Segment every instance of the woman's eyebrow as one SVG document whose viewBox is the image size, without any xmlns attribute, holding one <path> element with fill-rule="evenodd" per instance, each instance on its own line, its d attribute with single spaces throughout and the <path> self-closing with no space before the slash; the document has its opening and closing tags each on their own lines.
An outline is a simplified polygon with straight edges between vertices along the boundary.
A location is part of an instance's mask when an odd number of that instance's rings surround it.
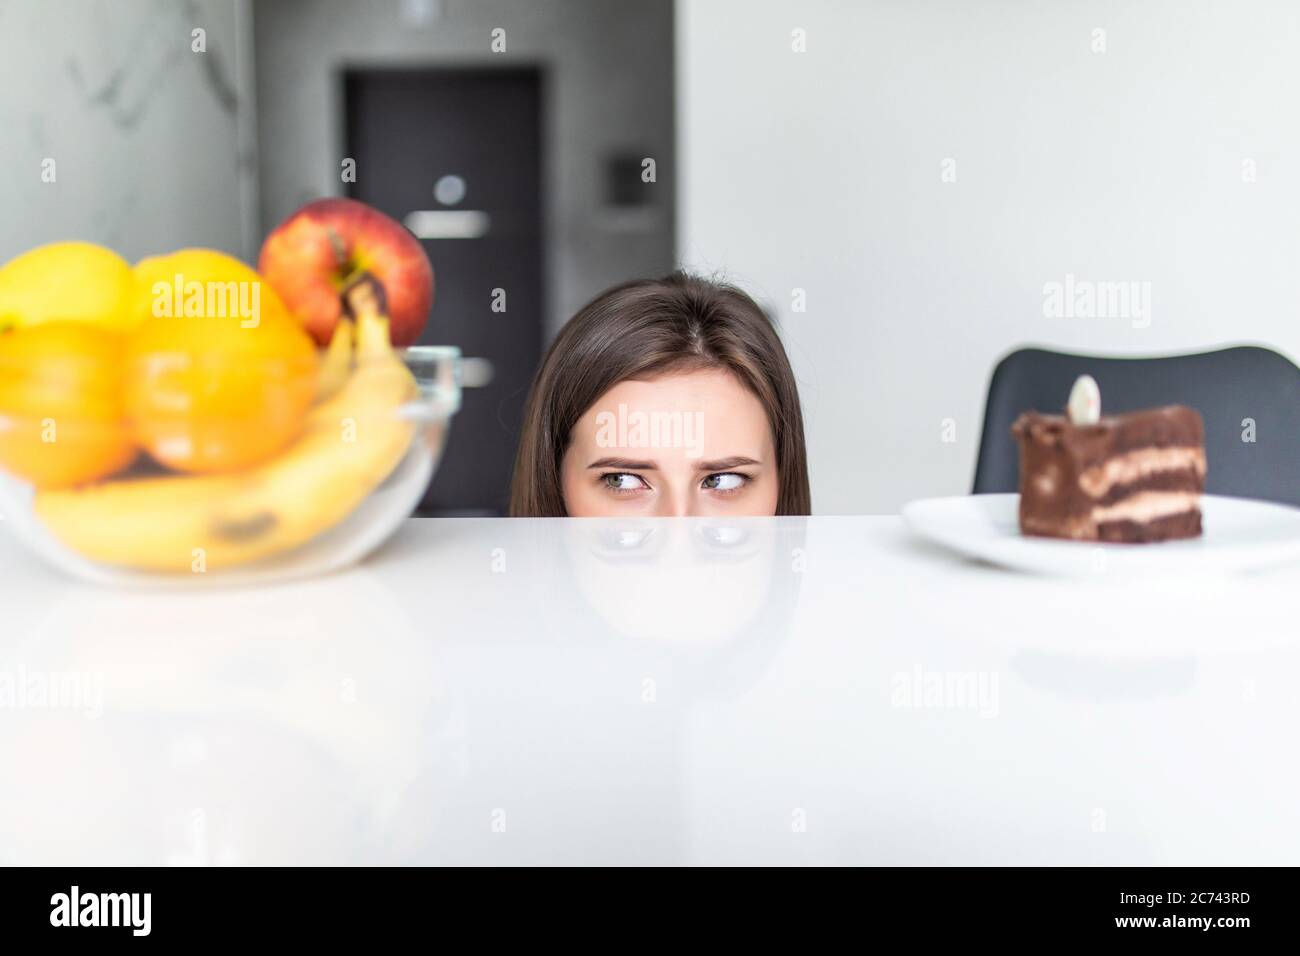
<svg viewBox="0 0 1300 956">
<path fill-rule="evenodd" d="M 613 457 L 606 457 L 595 460 L 587 466 L 588 469 L 603 468 L 618 468 L 632 470 L 657 470 L 657 465 L 653 462 Z"/>
<path fill-rule="evenodd" d="M 756 466 L 761 464 L 759 460 L 743 456 L 733 456 L 731 457 L 698 463 L 696 467 L 698 471 L 721 471 L 744 466 Z"/>
</svg>

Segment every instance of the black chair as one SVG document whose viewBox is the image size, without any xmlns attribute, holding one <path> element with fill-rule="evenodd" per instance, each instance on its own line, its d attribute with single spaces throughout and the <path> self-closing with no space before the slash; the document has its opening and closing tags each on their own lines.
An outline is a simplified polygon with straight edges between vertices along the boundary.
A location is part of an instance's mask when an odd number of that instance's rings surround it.
<svg viewBox="0 0 1300 956">
<path fill-rule="evenodd" d="M 1169 404 L 1185 404 L 1198 410 L 1205 421 L 1207 466 L 1207 493 L 1275 501 L 1300 506 L 1300 368 L 1280 354 L 1261 347 L 1234 347 L 1210 352 L 1159 358 L 1103 358 L 1028 348 L 1012 352 L 996 365 L 989 387 L 973 493 L 1016 492 L 1018 485 L 1018 452 L 1009 427 L 1022 411 L 1061 412 L 1077 375 L 1092 374 L 1100 386 L 1103 414 Z M 1250 425 L 1254 421 L 1254 442 L 1242 440 Z"/>
</svg>

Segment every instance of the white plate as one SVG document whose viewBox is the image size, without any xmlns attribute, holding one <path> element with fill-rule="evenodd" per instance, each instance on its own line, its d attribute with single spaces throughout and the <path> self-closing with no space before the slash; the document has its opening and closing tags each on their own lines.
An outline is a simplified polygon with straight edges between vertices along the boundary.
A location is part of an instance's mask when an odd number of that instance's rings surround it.
<svg viewBox="0 0 1300 956">
<path fill-rule="evenodd" d="M 1210 495 L 1201 496 L 1204 534 L 1195 539 L 1146 544 L 1104 544 L 1023 536 L 1018 529 L 1018 494 L 994 494 L 917 500 L 906 504 L 901 514 L 915 533 L 963 554 L 1009 568 L 1035 573 L 1072 576 L 1216 573 L 1255 569 L 1300 559 L 1300 510 L 1279 504 Z"/>
</svg>

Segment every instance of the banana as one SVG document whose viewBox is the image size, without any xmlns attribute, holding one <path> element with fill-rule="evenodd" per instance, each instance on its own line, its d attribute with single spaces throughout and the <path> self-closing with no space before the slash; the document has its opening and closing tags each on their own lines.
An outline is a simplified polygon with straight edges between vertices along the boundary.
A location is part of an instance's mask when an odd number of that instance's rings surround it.
<svg viewBox="0 0 1300 956">
<path fill-rule="evenodd" d="M 333 396 L 343 387 L 351 372 L 353 355 L 353 322 L 346 317 L 339 320 L 324 356 L 317 382 L 316 401 L 321 402 Z"/>
<path fill-rule="evenodd" d="M 374 314 L 357 316 L 357 367 L 336 393 L 311 409 L 303 437 L 277 458 L 256 469 L 234 474 L 199 476 L 167 476 L 116 480 L 74 489 L 37 492 L 34 503 L 37 516 L 58 539 L 83 556 L 112 565 L 166 572 L 222 569 L 242 565 L 295 548 L 346 518 L 395 468 L 411 445 L 416 425 L 399 417 L 398 408 L 419 394 L 413 376 L 390 346 L 387 318 Z"/>
</svg>

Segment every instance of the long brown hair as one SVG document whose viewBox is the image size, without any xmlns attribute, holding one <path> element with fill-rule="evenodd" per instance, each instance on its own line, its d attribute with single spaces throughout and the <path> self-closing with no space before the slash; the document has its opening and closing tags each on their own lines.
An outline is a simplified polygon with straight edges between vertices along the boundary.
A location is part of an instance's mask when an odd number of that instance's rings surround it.
<svg viewBox="0 0 1300 956">
<path fill-rule="evenodd" d="M 509 514 L 516 517 L 565 516 L 560 469 L 575 423 L 606 391 L 625 380 L 704 368 L 724 368 L 736 376 L 760 401 L 766 411 L 777 455 L 778 515 L 808 515 L 811 510 L 804 432 L 797 388 L 787 355 L 770 319 L 748 294 L 733 286 L 678 272 L 662 278 L 632 281 L 607 290 L 583 307 L 561 330 L 542 362 L 529 394 L 513 479 Z"/>
</svg>

